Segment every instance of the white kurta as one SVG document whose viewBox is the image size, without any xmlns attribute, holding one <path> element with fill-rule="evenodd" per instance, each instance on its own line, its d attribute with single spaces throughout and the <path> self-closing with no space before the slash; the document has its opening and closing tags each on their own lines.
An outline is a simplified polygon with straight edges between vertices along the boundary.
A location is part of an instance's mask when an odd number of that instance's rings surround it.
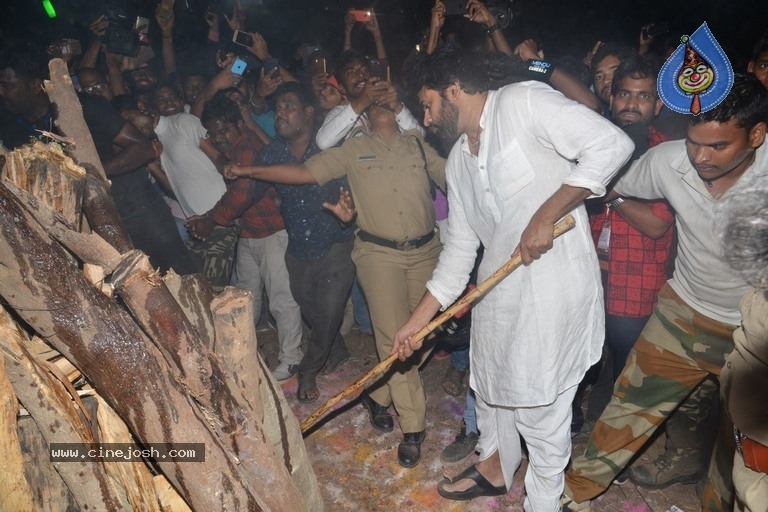
<svg viewBox="0 0 768 512">
<path fill-rule="evenodd" d="M 482 281 L 509 259 L 533 213 L 564 184 L 588 189 L 595 195 L 604 195 L 606 184 L 632 154 L 633 144 L 623 132 L 602 117 L 539 82 L 524 82 L 489 92 L 480 123 L 482 130 L 478 157 L 470 154 L 466 136 L 462 136 L 450 153 L 446 169 L 450 210 L 445 247 L 428 289 L 444 307 L 452 303 L 464 288 L 479 242 L 486 248 L 478 276 Z M 520 407 L 552 404 L 561 392 L 579 383 L 586 370 L 599 359 L 604 335 L 604 310 L 600 274 L 584 206 L 573 211 L 577 224 L 574 229 L 556 240 L 553 248 L 529 266 L 519 268 L 482 299 L 473 309 L 471 356 L 471 386 L 488 404 Z"/>
</svg>

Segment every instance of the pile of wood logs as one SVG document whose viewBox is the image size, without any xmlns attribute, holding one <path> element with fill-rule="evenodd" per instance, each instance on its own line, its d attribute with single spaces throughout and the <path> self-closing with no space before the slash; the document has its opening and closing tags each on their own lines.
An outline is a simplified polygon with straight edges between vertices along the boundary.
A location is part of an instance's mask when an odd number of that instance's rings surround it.
<svg viewBox="0 0 768 512">
<path fill-rule="evenodd" d="M 0 510 L 104 510 L 284 511 L 323 510 L 323 503 L 295 417 L 258 353 L 250 292 L 230 287 L 216 297 L 203 276 L 158 275 L 144 254 L 133 249 L 120 224 L 100 164 L 92 161 L 94 153 L 71 151 L 76 163 L 55 144 L 36 143 L 4 155 L 0 195 L 0 385 Z M 50 462 L 50 443 L 132 443 L 141 447 L 155 443 L 203 443 L 204 462 L 161 460 Z M 88 139 L 64 62 L 53 60 L 47 91 L 59 110 L 59 129 L 81 149 Z"/>
</svg>

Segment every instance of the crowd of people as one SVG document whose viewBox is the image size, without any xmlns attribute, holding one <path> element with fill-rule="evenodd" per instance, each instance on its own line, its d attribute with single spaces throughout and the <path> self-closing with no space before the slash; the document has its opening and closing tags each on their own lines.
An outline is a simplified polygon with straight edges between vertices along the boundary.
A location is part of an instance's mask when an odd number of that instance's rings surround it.
<svg viewBox="0 0 768 512">
<path fill-rule="evenodd" d="M 663 105 L 656 85 L 661 66 L 677 45 L 654 44 L 653 31 L 644 26 L 636 47 L 598 41 L 587 55 L 549 60 L 536 40 L 510 45 L 502 21 L 480 0 L 467 1 L 465 25 L 444 23 L 451 16 L 442 0 L 436 0 L 426 35 L 399 71 L 390 68 L 380 26 L 372 9 L 346 12 L 344 48 L 339 54 L 305 43 L 290 66 L 272 56 L 265 38 L 250 30 L 239 1 L 231 14 L 207 10 L 208 36 L 194 62 L 179 62 L 173 11 L 158 6 L 156 56 L 145 40 L 135 48 L 118 47 L 107 35 L 114 18 L 93 15 L 90 41 L 5 42 L 0 58 L 0 141 L 9 150 L 56 131 L 56 112 L 43 87 L 49 58 L 66 59 L 123 225 L 132 241 L 160 270 L 204 274 L 216 291 L 230 285 L 252 291 L 256 318 L 268 316 L 278 332 L 279 357 L 271 371 L 279 382 L 297 377 L 299 402 L 318 400 L 317 374 L 330 374 L 349 358 L 342 324 L 352 308 L 361 331 L 371 331 L 379 358 L 398 353 L 400 361 L 359 397 L 373 428 L 385 434 L 394 431 L 393 405 L 402 435 L 396 459 L 406 469 L 418 465 L 427 425 L 426 395 L 419 372 L 437 345 L 452 354 L 442 388 L 467 400 L 458 436 L 447 444 L 440 458 L 454 464 L 479 451 L 479 462 L 437 483 L 440 495 L 453 501 L 506 494 L 527 451 L 525 511 L 588 511 L 593 498 L 628 479 L 649 489 L 696 482 L 703 511 L 768 510 L 768 425 L 760 395 L 768 380 L 765 237 L 768 158 L 764 142 L 768 120 L 768 32 L 760 38 L 721 104 L 697 116 L 673 113 Z M 484 280 L 516 253 L 524 264 L 439 335 L 416 341 L 413 336 L 476 281 Z M 659 427 L 666 431 L 665 451 L 651 463 L 634 462 Z M 370 36 L 376 59 L 354 50 L 351 34 L 356 27 Z M 569 213 L 576 227 L 554 241 L 554 224 Z M 582 432 L 590 437 L 583 454 L 571 454 L 572 437 Z M 302 345 L 303 323 L 311 334 Z"/>
</svg>

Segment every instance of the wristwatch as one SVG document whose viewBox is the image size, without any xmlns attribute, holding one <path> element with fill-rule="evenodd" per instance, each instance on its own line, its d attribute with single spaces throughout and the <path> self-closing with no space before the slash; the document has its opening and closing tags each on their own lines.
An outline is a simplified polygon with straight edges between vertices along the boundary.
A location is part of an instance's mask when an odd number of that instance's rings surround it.
<svg viewBox="0 0 768 512">
<path fill-rule="evenodd" d="M 619 205 L 620 205 L 625 201 L 623 198 L 619 197 L 609 202 L 608 204 L 611 209 L 617 209 Z"/>
</svg>

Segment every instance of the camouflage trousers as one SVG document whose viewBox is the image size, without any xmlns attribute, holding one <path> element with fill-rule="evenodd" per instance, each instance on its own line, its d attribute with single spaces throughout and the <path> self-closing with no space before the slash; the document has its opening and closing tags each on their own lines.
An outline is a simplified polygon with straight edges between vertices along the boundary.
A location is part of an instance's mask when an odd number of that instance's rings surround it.
<svg viewBox="0 0 768 512">
<path fill-rule="evenodd" d="M 595 426 L 583 455 L 574 459 L 566 477 L 566 494 L 578 502 L 589 500 L 604 492 L 617 475 L 644 446 L 659 426 L 674 412 L 677 424 L 669 426 L 669 438 L 684 439 L 686 429 L 691 437 L 695 435 L 691 430 L 702 422 L 714 394 L 712 386 L 700 386 L 710 374 L 718 377 L 728 355 L 734 348 L 732 333 L 737 327 L 713 320 L 691 309 L 667 284 L 661 289 L 655 310 L 637 341 L 615 386 L 613 396 Z M 702 500 L 704 510 L 729 510 L 732 502 L 731 467 L 733 456 L 726 439 L 716 443 Z M 723 436 L 727 427 L 722 427 Z"/>
<path fill-rule="evenodd" d="M 222 226 L 215 226 L 208 238 L 203 242 L 190 237 L 187 243 L 187 248 L 202 260 L 203 272 L 216 292 L 222 291 L 230 282 L 233 267 L 233 263 L 239 230 L 237 226 L 226 227 Z"/>
</svg>

